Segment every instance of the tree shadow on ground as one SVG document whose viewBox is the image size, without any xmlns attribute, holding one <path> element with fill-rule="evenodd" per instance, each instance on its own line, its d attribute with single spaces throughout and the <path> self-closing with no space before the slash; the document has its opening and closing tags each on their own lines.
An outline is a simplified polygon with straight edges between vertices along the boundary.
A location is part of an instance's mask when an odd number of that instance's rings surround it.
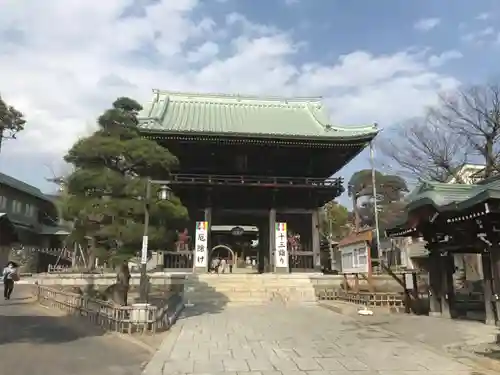
<svg viewBox="0 0 500 375">
<path fill-rule="evenodd" d="M 53 344 L 69 342 L 88 337 L 102 336 L 105 332 L 99 327 L 91 324 L 79 318 L 71 316 L 56 316 L 44 312 L 41 307 L 34 302 L 31 298 L 25 297 L 3 302 L 0 306 L 0 345 L 19 343 L 44 344 L 44 343 Z"/>
<path fill-rule="evenodd" d="M 209 315 L 221 313 L 231 301 L 227 296 L 219 291 L 207 282 L 203 280 L 207 277 L 211 278 L 213 277 L 215 282 L 219 280 L 214 278 L 220 278 L 228 277 L 227 281 L 222 279 L 230 285 L 230 274 L 226 275 L 214 275 L 204 276 L 202 280 L 198 275 L 188 275 L 184 287 L 184 309 L 179 317 L 179 320 L 189 319 L 190 318 L 203 315 Z"/>
</svg>

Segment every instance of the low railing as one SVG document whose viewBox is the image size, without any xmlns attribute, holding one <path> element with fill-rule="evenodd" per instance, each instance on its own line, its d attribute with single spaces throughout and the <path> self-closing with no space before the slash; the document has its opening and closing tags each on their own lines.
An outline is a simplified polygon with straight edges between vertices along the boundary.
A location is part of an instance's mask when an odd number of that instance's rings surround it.
<svg viewBox="0 0 500 375">
<path fill-rule="evenodd" d="M 338 289 L 331 289 L 330 288 L 318 290 L 316 292 L 318 300 L 323 301 L 334 300 L 352 303 L 359 305 L 370 307 L 404 308 L 404 298 L 401 293 L 375 292 L 351 292 Z"/>
<path fill-rule="evenodd" d="M 300 251 L 302 252 L 297 252 L 289 256 L 289 261 L 291 272 L 309 272 L 314 271 L 315 267 L 314 266 L 314 255 L 312 252 Z"/>
<path fill-rule="evenodd" d="M 30 253 L 39 253 L 51 255 L 67 261 L 71 261 L 72 255 L 73 250 L 66 248 L 51 248 L 29 247 L 24 247 L 11 250 L 13 255 L 18 256 L 26 255 Z"/>
<path fill-rule="evenodd" d="M 193 266 L 193 259 L 194 259 L 192 251 L 164 251 L 164 268 L 169 269 L 181 269 L 192 270 Z"/>
<path fill-rule="evenodd" d="M 149 334 L 155 334 L 156 332 L 168 329 L 174 322 L 183 306 L 182 293 L 174 293 L 167 301 L 165 305 L 161 307 L 145 304 L 135 304 L 131 306 L 116 306 L 109 302 L 91 298 L 74 293 L 59 290 L 39 285 L 34 285 L 34 293 L 39 304 L 51 308 L 55 308 L 65 312 L 69 315 L 77 316 L 85 318 L 90 322 L 99 326 L 106 330 L 111 331 L 130 334 L 134 333 Z"/>
<path fill-rule="evenodd" d="M 57 265 L 48 265 L 48 269 L 47 272 L 50 273 L 65 273 L 74 272 L 74 270 L 73 268 L 69 266 Z"/>
<path fill-rule="evenodd" d="M 210 185 L 247 186 L 291 187 L 300 188 L 307 188 L 314 187 L 343 190 L 343 178 L 323 178 L 301 177 L 262 176 L 234 175 L 219 175 L 197 174 L 173 174 L 169 183 L 172 184 L 187 184 Z"/>
</svg>

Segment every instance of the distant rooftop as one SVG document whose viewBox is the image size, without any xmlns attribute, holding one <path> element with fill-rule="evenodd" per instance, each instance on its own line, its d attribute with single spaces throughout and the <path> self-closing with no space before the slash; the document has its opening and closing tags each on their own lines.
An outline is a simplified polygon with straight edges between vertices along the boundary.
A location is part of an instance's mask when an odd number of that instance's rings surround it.
<svg viewBox="0 0 500 375">
<path fill-rule="evenodd" d="M 12 188 L 30 195 L 37 198 L 47 201 L 51 201 L 51 198 L 46 195 L 39 189 L 20 180 L 14 178 L 6 174 L 0 172 L 0 184 L 3 184 Z"/>
<path fill-rule="evenodd" d="M 322 102 L 322 98 L 294 98 L 259 96 L 251 96 L 235 94 L 213 94 L 185 93 L 154 90 L 152 100 L 144 106 L 144 110 L 139 114 L 140 126 L 143 131 L 156 133 L 201 134 L 244 136 L 259 136 L 282 137 L 302 139 L 347 140 L 361 140 L 368 141 L 374 138 L 378 131 L 376 125 L 361 126 L 355 127 L 334 125 L 331 121 L 329 114 Z"/>
</svg>

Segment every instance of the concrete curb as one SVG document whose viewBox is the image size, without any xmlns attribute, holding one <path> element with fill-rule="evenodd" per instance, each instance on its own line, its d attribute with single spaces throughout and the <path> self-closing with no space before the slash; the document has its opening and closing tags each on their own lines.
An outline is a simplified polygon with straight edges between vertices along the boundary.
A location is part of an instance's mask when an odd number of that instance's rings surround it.
<svg viewBox="0 0 500 375">
<path fill-rule="evenodd" d="M 167 336 L 158 349 L 153 355 L 152 359 L 148 363 L 143 370 L 142 375 L 163 375 L 163 368 L 165 363 L 165 359 L 169 357 L 182 330 L 182 326 L 176 326 L 175 323 L 184 310 L 186 305 L 183 297 L 180 302 L 176 306 L 175 310 L 171 316 L 167 317 L 168 321 L 168 331 Z"/>
<path fill-rule="evenodd" d="M 174 325 L 168 332 L 167 336 L 151 359 L 145 367 L 141 375 L 163 375 L 163 371 L 165 363 L 165 359 L 169 357 L 174 347 L 183 328 L 181 325 Z"/>
</svg>

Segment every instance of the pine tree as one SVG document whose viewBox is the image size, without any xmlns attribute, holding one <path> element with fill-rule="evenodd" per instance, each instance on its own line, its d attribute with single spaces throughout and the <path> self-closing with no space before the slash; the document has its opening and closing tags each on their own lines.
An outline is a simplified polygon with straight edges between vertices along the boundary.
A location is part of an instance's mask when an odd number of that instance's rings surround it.
<svg viewBox="0 0 500 375">
<path fill-rule="evenodd" d="M 95 256 L 114 259 L 131 257 L 140 251 L 143 234 L 146 184 L 148 179 L 164 180 L 169 178 L 170 171 L 178 165 L 178 159 L 166 149 L 153 141 L 142 137 L 139 133 L 137 115 L 142 108 L 137 102 L 128 98 L 119 98 L 113 104 L 112 108 L 105 111 L 98 119 L 99 129 L 90 136 L 76 142 L 63 159 L 73 165 L 73 171 L 65 181 L 66 195 L 64 202 L 64 217 L 73 221 L 75 239 L 85 237 L 90 239 L 90 265 Z M 158 186 L 152 186 L 152 200 L 149 205 L 150 219 L 149 236 L 149 249 L 169 249 L 176 239 L 176 229 L 182 227 L 187 217 L 187 211 L 177 197 L 173 196 L 167 201 L 156 201 Z"/>
</svg>

